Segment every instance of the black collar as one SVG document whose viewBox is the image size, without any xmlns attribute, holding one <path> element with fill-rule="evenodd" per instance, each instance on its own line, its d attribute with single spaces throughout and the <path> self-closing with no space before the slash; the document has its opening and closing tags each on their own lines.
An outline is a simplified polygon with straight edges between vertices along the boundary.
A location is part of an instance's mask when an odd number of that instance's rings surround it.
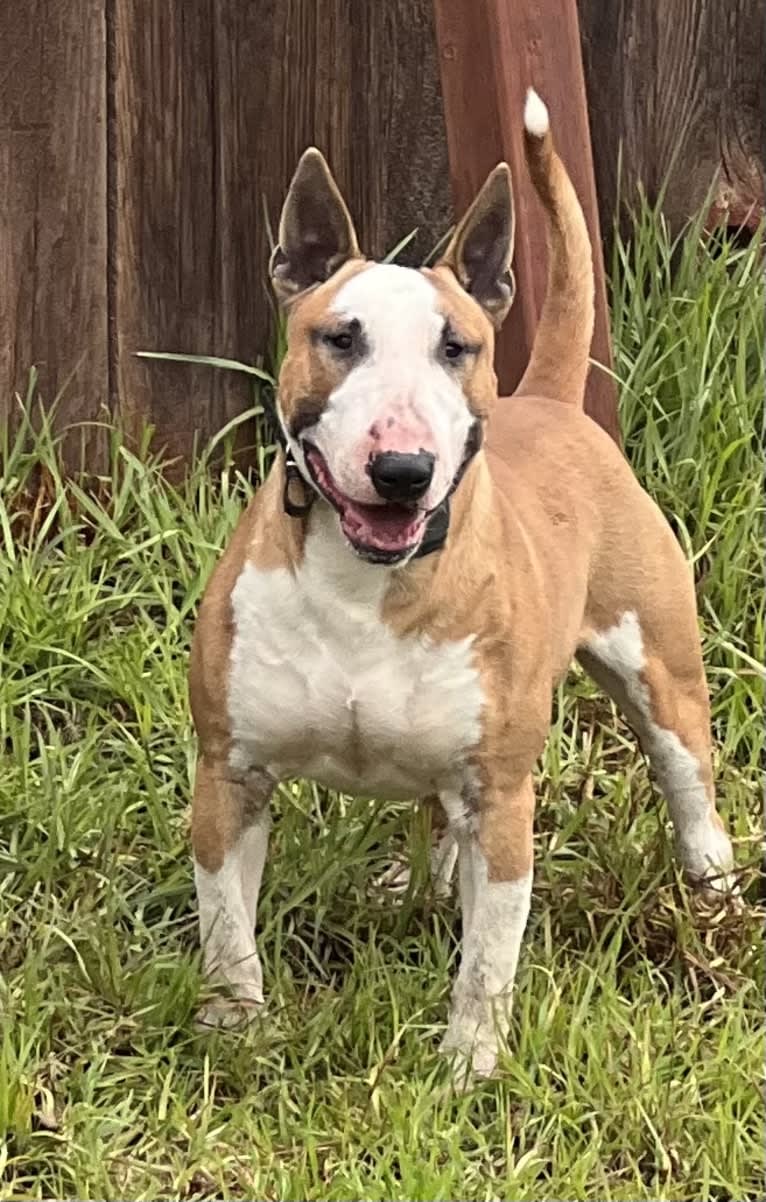
<svg viewBox="0 0 766 1202">
<path fill-rule="evenodd" d="M 423 537 L 417 549 L 412 558 L 417 559 L 442 549 L 446 541 L 450 519 L 450 502 L 447 496 L 429 517 Z"/>
<path fill-rule="evenodd" d="M 430 515 L 420 545 L 408 562 L 424 557 L 442 549 L 446 541 L 450 519 L 450 499 L 470 463 L 482 445 L 483 433 L 481 422 L 477 418 L 470 429 L 462 462 L 445 498 Z M 283 452 L 285 461 L 285 481 L 283 491 L 283 508 L 288 517 L 305 518 L 309 514 L 317 495 L 301 473 L 276 412 L 273 411 L 276 439 Z M 298 484 L 302 490 L 303 500 L 296 500 L 295 494 Z"/>
</svg>

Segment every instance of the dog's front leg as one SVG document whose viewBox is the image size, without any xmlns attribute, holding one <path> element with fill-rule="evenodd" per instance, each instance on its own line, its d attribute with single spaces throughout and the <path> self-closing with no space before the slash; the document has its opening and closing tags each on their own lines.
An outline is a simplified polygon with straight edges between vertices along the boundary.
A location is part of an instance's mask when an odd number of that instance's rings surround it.
<svg viewBox="0 0 766 1202">
<path fill-rule="evenodd" d="M 270 823 L 268 804 L 274 782 L 264 773 L 250 771 L 244 779 L 234 779 L 227 764 L 201 756 L 197 767 L 192 816 L 192 836 L 201 939 L 206 976 L 229 986 L 229 996 L 222 995 L 202 1008 L 198 1019 L 206 1025 L 231 1026 L 253 1014 L 263 1002 L 262 971 L 254 936 L 258 896 L 267 851 Z"/>
<path fill-rule="evenodd" d="M 460 798 L 443 798 L 459 847 L 460 896 L 463 915 L 463 945 L 461 963 L 454 989 L 448 1027 L 442 1043 L 442 1051 L 455 1054 L 457 1074 L 462 1084 L 472 1073 L 488 1077 L 495 1067 L 498 1047 L 507 1033 L 511 992 L 530 905 L 532 877 L 534 795 L 530 777 L 513 791 L 486 791 L 476 812 L 472 812 Z"/>
</svg>

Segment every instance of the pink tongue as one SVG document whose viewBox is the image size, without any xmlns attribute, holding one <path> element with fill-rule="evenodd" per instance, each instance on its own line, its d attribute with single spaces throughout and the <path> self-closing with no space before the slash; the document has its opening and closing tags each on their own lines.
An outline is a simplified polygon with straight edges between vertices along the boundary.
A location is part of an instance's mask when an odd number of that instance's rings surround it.
<svg viewBox="0 0 766 1202">
<path fill-rule="evenodd" d="M 399 550 L 411 546 L 418 538 L 425 516 L 422 512 L 413 512 L 402 507 L 390 505 L 382 506 L 346 504 L 340 520 L 345 534 L 355 543 L 384 550 Z"/>
</svg>

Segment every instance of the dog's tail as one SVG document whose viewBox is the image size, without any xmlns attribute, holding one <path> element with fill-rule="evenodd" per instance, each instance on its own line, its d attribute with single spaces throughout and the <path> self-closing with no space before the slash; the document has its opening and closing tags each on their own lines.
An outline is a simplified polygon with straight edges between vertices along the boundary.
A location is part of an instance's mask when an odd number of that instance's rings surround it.
<svg viewBox="0 0 766 1202">
<path fill-rule="evenodd" d="M 546 211 L 548 242 L 548 274 L 546 294 L 528 366 L 516 391 L 517 395 L 536 395 L 582 405 L 594 324 L 594 283 L 591 245 L 583 213 L 571 181 L 554 148 L 547 107 L 535 91 L 529 88 L 524 113 L 526 159 L 533 183 Z"/>
</svg>

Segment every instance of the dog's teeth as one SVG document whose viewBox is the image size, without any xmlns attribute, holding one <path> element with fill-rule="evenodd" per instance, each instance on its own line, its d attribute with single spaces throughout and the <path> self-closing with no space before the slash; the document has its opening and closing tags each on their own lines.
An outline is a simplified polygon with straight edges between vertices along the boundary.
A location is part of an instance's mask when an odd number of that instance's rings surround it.
<svg viewBox="0 0 766 1202">
<path fill-rule="evenodd" d="M 524 111 L 524 124 L 527 131 L 535 137 L 543 138 L 549 129 L 549 115 L 547 107 L 539 95 L 533 88 L 528 88 Z"/>
</svg>

